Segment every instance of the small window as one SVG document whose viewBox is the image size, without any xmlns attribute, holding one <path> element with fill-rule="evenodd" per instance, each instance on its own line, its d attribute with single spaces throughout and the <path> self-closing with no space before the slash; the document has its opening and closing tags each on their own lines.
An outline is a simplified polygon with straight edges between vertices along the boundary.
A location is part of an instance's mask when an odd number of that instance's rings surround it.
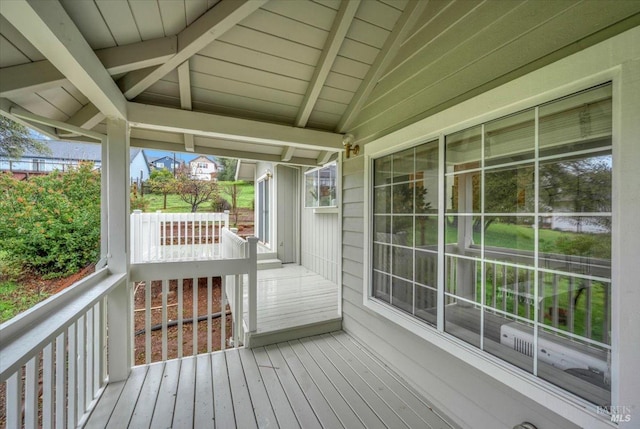
<svg viewBox="0 0 640 429">
<path fill-rule="evenodd" d="M 324 167 L 312 170 L 305 173 L 305 207 L 309 208 L 324 207 L 337 207 L 336 194 L 336 164 L 333 163 Z"/>
</svg>

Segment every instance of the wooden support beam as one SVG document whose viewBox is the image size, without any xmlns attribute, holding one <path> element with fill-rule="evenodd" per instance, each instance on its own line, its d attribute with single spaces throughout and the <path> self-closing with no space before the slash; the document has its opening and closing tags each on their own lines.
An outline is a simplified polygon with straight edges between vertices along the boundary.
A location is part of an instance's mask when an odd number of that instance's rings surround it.
<svg viewBox="0 0 640 429">
<path fill-rule="evenodd" d="M 45 125 L 70 132 L 74 134 L 82 135 L 100 141 L 105 137 L 105 135 L 97 132 L 80 128 L 61 121 L 58 121 L 35 114 L 18 107 L 12 107 L 9 112 L 11 115 L 28 121 Z"/>
<path fill-rule="evenodd" d="M 0 2 L 0 13 L 37 49 L 95 105 L 105 114 L 115 118 L 126 119 L 126 100 L 109 74 L 60 3 L 56 1 L 18 0 Z"/>
<path fill-rule="evenodd" d="M 323 165 L 327 163 L 331 158 L 334 153 L 335 152 L 323 151 L 322 150 L 318 156 L 316 161 L 318 165 Z"/>
<path fill-rule="evenodd" d="M 4 98 L 0 98 L 0 115 L 8 118 L 30 129 L 32 129 L 50 138 L 57 139 L 58 135 L 56 129 L 53 127 L 46 125 L 35 123 L 15 116 L 10 113 L 11 109 L 16 105 L 9 100 Z"/>
<path fill-rule="evenodd" d="M 342 2 L 335 19 L 309 85 L 296 119 L 295 125 L 299 127 L 305 127 L 316 103 L 317 99 L 331 69 L 360 3 L 360 0 L 352 0 L 350 1 Z"/>
<path fill-rule="evenodd" d="M 406 38 L 410 30 L 416 23 L 429 2 L 420 0 L 410 0 L 396 23 L 392 32 L 388 37 L 385 43 L 351 101 L 336 128 L 336 131 L 343 133 L 348 131 L 361 111 L 376 85 L 381 76 L 389 65 L 396 53 L 399 46 Z"/>
<path fill-rule="evenodd" d="M 283 149 L 283 151 L 281 155 L 281 160 L 284 162 L 290 161 L 295 151 L 295 148 L 291 146 L 288 146 Z"/>
<path fill-rule="evenodd" d="M 160 66 L 142 71 L 126 75 L 121 81 L 121 88 L 126 98 L 130 100 L 136 97 L 160 79 L 183 63 L 263 5 L 268 0 L 223 0 L 209 10 L 189 26 L 178 34 L 178 51 L 176 55 Z"/>
<path fill-rule="evenodd" d="M 269 144 L 280 146 L 284 145 L 315 150 L 327 150 L 335 152 L 343 150 L 342 141 L 342 135 L 328 132 L 301 128 L 205 113 L 182 110 L 170 108 L 129 102 L 127 107 L 129 120 L 132 126 L 137 128 L 170 132 L 181 134 L 191 134 L 205 136 L 227 140 Z"/>
<path fill-rule="evenodd" d="M 180 97 L 181 104 L 181 108 L 187 110 L 191 110 L 192 108 L 191 88 L 190 77 L 189 61 L 187 60 L 178 67 L 178 77 Z"/>
<path fill-rule="evenodd" d="M 194 152 L 195 147 L 194 142 L 194 136 L 191 134 L 184 134 L 184 147 L 187 152 Z"/>
</svg>

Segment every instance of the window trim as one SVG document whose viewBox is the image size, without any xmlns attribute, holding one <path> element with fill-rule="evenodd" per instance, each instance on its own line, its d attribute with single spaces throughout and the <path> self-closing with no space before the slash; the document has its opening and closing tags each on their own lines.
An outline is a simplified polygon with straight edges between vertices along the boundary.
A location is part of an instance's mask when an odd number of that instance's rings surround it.
<svg viewBox="0 0 640 429">
<path fill-rule="evenodd" d="M 620 111 L 622 88 L 625 84 L 631 84 L 631 78 L 623 79 L 622 65 L 617 61 L 612 65 L 601 64 L 592 49 L 580 53 L 580 57 L 589 55 L 590 68 L 577 61 L 582 67 L 564 67 L 553 64 L 523 77 L 482 94 L 365 145 L 364 162 L 364 188 L 366 197 L 364 204 L 364 230 L 363 305 L 368 308 L 524 395 L 579 425 L 594 425 L 594 418 L 609 426 L 608 417 L 597 414 L 595 405 L 551 383 L 517 368 L 511 364 L 462 341 L 438 328 L 432 327 L 372 297 L 371 277 L 373 240 L 371 234 L 373 222 L 373 159 L 401 151 L 436 139 L 440 140 L 440 157 L 444 158 L 444 137 L 449 134 L 496 119 L 611 81 L 613 102 L 613 119 L 612 142 L 615 166 L 618 157 L 616 153 L 620 145 Z M 620 405 L 619 360 L 618 321 L 612 317 L 612 374 L 611 397 L 613 405 Z M 612 229 L 612 259 L 616 257 L 616 249 L 620 247 L 617 216 L 613 216 Z M 612 314 L 621 314 L 618 306 L 620 290 L 613 289 L 611 303 Z M 444 302 L 438 301 L 438 327 L 444 327 Z M 438 280 L 441 285 L 444 278 L 444 254 L 440 254 Z M 612 263 L 612 282 L 619 283 L 619 263 Z M 612 196 L 616 197 L 620 179 L 614 169 Z M 596 47 L 604 50 L 613 49 L 604 43 Z M 445 220 L 440 211 L 445 208 L 439 205 L 439 219 Z M 444 174 L 439 174 L 439 182 L 444 180 Z M 443 192 L 444 184 L 439 183 L 439 189 Z M 439 234 L 439 241 L 445 239 Z"/>
<path fill-rule="evenodd" d="M 320 166 L 303 172 L 303 195 L 306 195 L 306 180 L 307 176 L 313 173 L 318 173 L 320 170 L 327 169 L 333 166 L 335 169 L 335 175 L 333 179 L 334 180 L 335 198 L 334 197 L 335 204 L 324 205 L 310 206 L 306 205 L 306 198 L 303 198 L 303 209 L 313 209 L 313 212 L 318 214 L 333 213 L 338 213 L 339 206 L 340 202 L 339 197 L 339 193 L 340 181 L 338 177 L 340 173 L 337 161 L 332 161 Z"/>
</svg>

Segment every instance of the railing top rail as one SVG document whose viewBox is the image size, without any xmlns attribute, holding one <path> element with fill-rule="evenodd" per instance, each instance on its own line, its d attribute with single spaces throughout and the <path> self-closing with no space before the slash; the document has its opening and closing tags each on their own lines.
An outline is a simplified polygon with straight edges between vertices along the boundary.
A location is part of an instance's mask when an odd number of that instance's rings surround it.
<svg viewBox="0 0 640 429">
<path fill-rule="evenodd" d="M 222 234 L 226 240 L 227 239 L 231 240 L 236 244 L 243 244 L 247 243 L 247 239 L 244 239 L 228 228 L 226 227 L 225 226 L 222 230 Z"/>
<path fill-rule="evenodd" d="M 161 220 L 162 221 L 166 220 L 168 221 L 173 220 L 188 221 L 192 220 L 197 221 L 228 221 L 229 217 L 229 212 L 207 212 L 185 213 L 166 213 L 158 211 L 159 212 L 142 212 L 139 210 L 134 210 L 131 214 L 132 218 L 137 217 Z"/>
<path fill-rule="evenodd" d="M 126 280 L 126 273 L 113 274 L 106 267 L 95 273 L 79 281 L 74 285 L 38 304 L 29 310 L 0 325 L 0 382 L 4 382 L 12 374 L 38 352 L 40 348 L 52 340 L 74 322 L 78 317 L 119 285 Z"/>
</svg>

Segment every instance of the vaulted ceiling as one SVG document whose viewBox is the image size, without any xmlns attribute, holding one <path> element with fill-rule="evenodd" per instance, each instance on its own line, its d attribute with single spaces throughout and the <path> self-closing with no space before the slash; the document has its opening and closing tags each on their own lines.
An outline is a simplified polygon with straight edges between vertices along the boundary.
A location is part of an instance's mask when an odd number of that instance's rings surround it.
<svg viewBox="0 0 640 429">
<path fill-rule="evenodd" d="M 471 59 L 483 58 L 532 32 L 526 29 L 547 26 L 543 39 L 531 46 L 531 55 L 525 52 L 493 76 L 491 64 L 482 64 L 483 82 L 462 77 L 445 96 L 411 103 L 422 113 L 447 104 L 501 77 L 552 58 L 572 44 L 582 43 L 581 49 L 599 40 L 594 33 L 607 37 L 637 23 L 640 2 L 569 1 L 559 0 L 541 6 L 536 1 L 349 0 L 91 0 L 1 0 L 0 5 L 0 112 L 53 136 L 70 139 L 99 139 L 106 131 L 105 116 L 127 119 L 132 125 L 131 144 L 137 146 L 309 165 L 323 164 L 342 150 L 342 133 L 357 132 L 364 124 L 384 120 L 385 113 L 444 76 L 452 76 L 467 68 Z M 567 37 L 566 20 L 581 13 L 586 17 L 570 24 L 577 29 Z M 411 110 L 403 117 L 393 119 L 397 124 L 417 116 Z M 450 52 L 454 52 L 458 61 L 441 61 Z M 425 70 L 437 71 L 436 75 L 424 75 Z"/>
</svg>

